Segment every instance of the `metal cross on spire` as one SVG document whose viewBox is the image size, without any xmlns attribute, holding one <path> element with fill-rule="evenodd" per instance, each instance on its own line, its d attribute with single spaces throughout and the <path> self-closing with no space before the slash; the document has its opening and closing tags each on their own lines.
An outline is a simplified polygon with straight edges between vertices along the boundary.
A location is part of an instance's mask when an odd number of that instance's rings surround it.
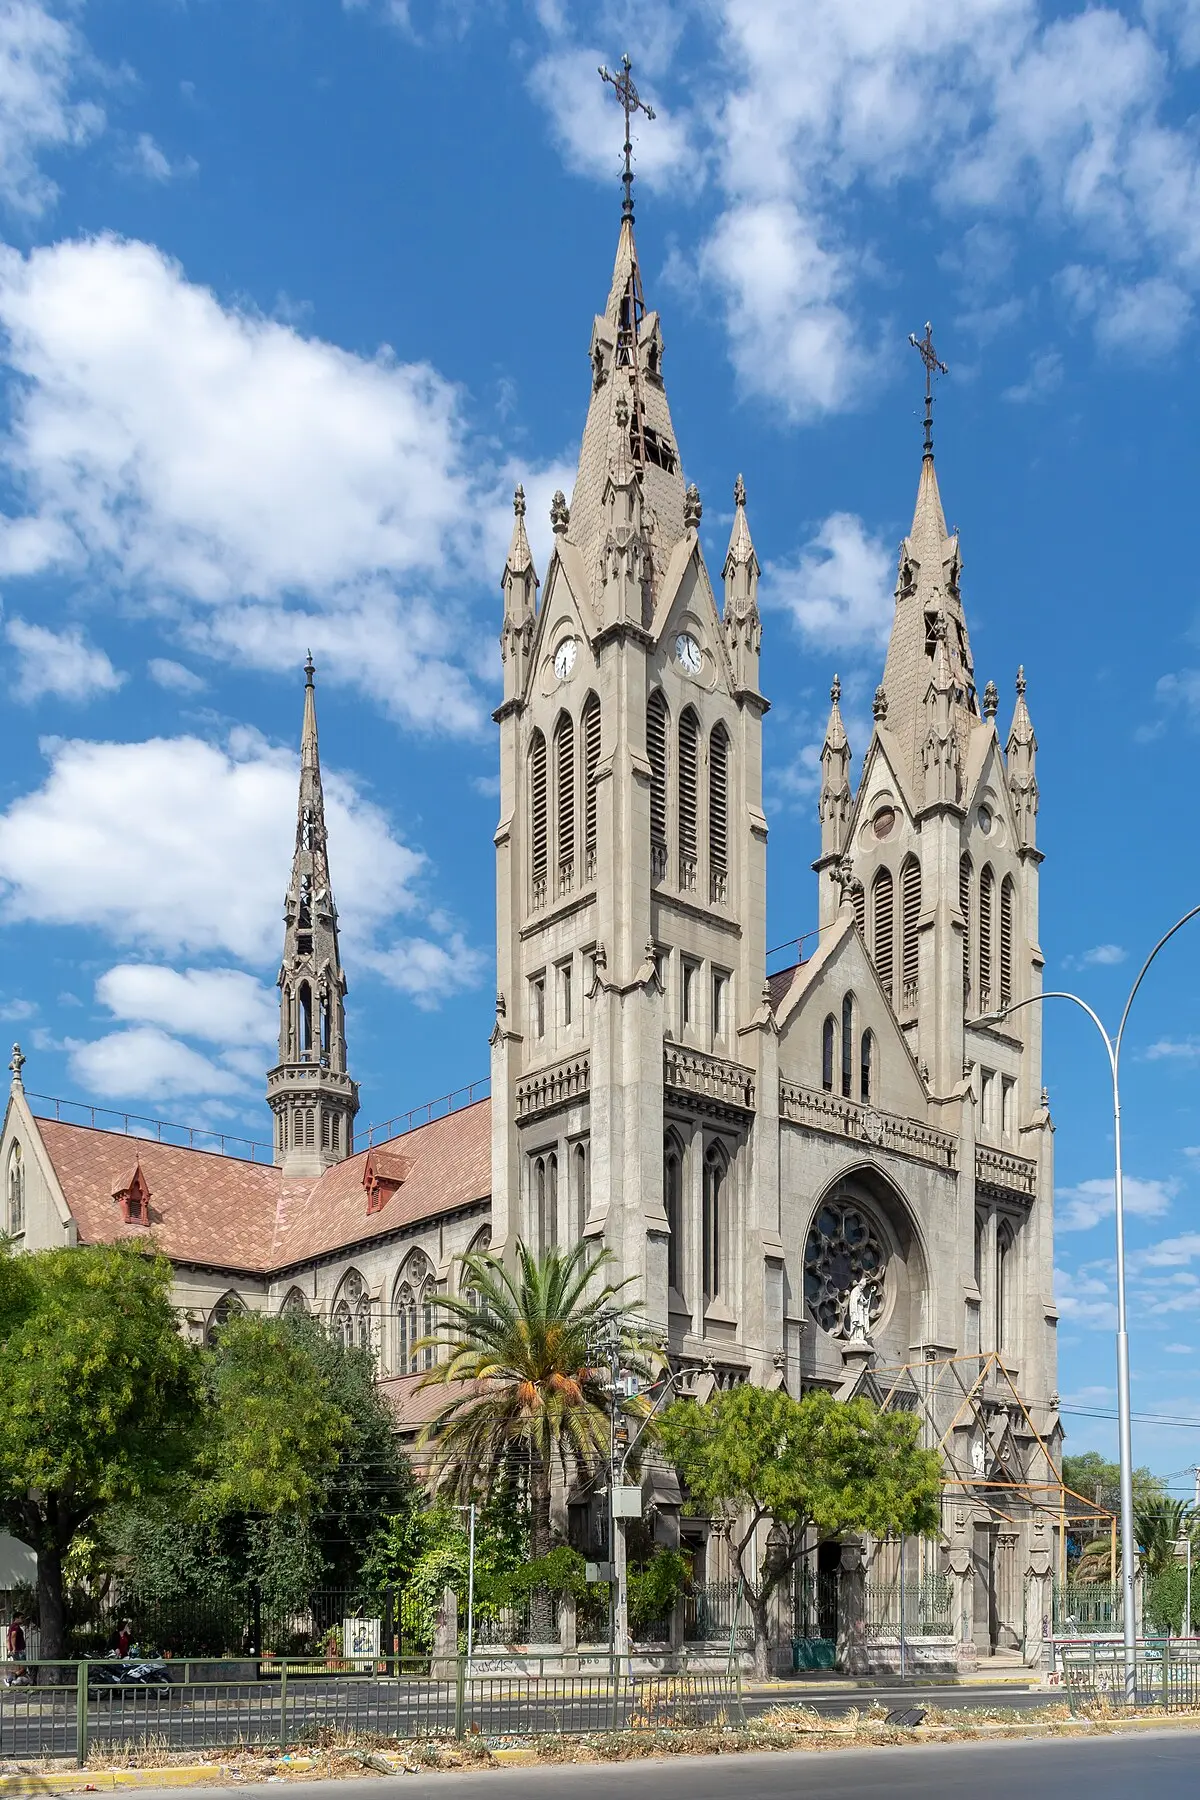
<svg viewBox="0 0 1200 1800">
<path fill-rule="evenodd" d="M 656 117 L 654 109 L 642 100 L 632 80 L 630 59 L 626 53 L 622 58 L 620 72 L 614 75 L 602 64 L 598 71 L 603 81 L 612 85 L 623 107 L 625 120 L 624 169 L 621 179 L 624 185 L 624 197 L 622 207 L 622 217 L 633 221 L 632 185 L 634 178 L 632 159 L 631 118 L 640 109 L 650 121 Z"/>
<path fill-rule="evenodd" d="M 925 456 L 932 456 L 933 451 L 932 430 L 932 408 L 933 396 L 932 383 L 935 372 L 944 374 L 948 372 L 947 366 L 938 358 L 933 344 L 931 323 L 926 321 L 924 338 L 920 339 L 912 332 L 909 336 L 909 343 L 918 350 L 925 368 L 926 383 L 925 387 L 924 452 Z"/>
</svg>

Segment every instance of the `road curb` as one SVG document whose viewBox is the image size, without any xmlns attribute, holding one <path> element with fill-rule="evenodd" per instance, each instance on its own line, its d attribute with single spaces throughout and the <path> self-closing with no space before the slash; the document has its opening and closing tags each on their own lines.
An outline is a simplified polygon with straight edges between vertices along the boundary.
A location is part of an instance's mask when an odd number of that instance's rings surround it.
<svg viewBox="0 0 1200 1800">
<path fill-rule="evenodd" d="M 34 1772 L 0 1776 L 0 1796 L 30 1796 L 67 1794 L 93 1791 L 104 1792 L 125 1789 L 197 1786 L 208 1780 L 231 1776 L 231 1769 L 225 1765 L 211 1763 L 191 1766 L 117 1770 L 92 1770 L 86 1769 L 38 1774 Z"/>
</svg>

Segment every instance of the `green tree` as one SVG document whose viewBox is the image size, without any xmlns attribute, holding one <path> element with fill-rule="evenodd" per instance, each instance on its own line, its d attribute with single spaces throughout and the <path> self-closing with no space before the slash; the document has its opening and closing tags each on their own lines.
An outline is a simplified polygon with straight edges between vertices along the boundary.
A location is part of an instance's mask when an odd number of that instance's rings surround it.
<svg viewBox="0 0 1200 1800">
<path fill-rule="evenodd" d="M 1114 1515 L 1120 1512 L 1120 1468 L 1118 1463 L 1109 1461 L 1095 1450 L 1074 1455 L 1064 1455 L 1062 1463 L 1062 1482 L 1071 1492 L 1099 1505 Z M 1165 1495 L 1165 1484 L 1145 1466 L 1134 1469 L 1132 1476 L 1134 1505 L 1150 1503 Z"/>
<path fill-rule="evenodd" d="M 853 1530 L 880 1536 L 933 1533 L 939 1522 L 940 1462 L 935 1452 L 918 1447 L 919 1421 L 908 1413 L 880 1412 L 863 1398 L 842 1402 L 817 1389 L 796 1400 L 781 1390 L 766 1390 L 747 1383 L 718 1394 L 704 1407 L 683 1399 L 668 1406 L 659 1429 L 663 1449 L 677 1467 L 694 1500 L 733 1515 L 730 1543 L 753 1619 L 755 1672 L 766 1676 L 769 1611 L 772 1598 L 794 1567 L 809 1530 L 825 1538 Z M 769 1520 L 782 1530 L 772 1530 L 760 1556 L 755 1549 L 760 1525 Z"/>
<path fill-rule="evenodd" d="M 453 1392 L 422 1435 L 432 1452 L 432 1480 L 437 1491 L 461 1501 L 490 1493 L 516 1454 L 526 1468 L 530 1511 L 530 1555 L 536 1562 L 552 1548 L 551 1493 L 554 1467 L 589 1477 L 608 1462 L 611 1411 L 615 1401 L 598 1353 L 600 1343 L 615 1330 L 621 1339 L 623 1368 L 639 1374 L 648 1374 L 644 1345 L 622 1294 L 628 1284 L 601 1285 L 598 1277 L 611 1255 L 584 1244 L 538 1257 L 518 1242 L 513 1269 L 486 1251 L 464 1257 L 464 1294 L 440 1299 L 443 1316 L 428 1342 L 443 1353 L 420 1386 L 445 1386 Z M 549 1629 L 549 1610 L 534 1596 L 534 1635 Z"/>
<path fill-rule="evenodd" d="M 193 1450 L 201 1395 L 200 1354 L 181 1338 L 171 1296 L 172 1271 L 167 1261 L 127 1247 L 86 1247 L 0 1257 L 0 1521 L 36 1551 L 42 1653 L 50 1661 L 66 1654 L 63 1564 L 78 1535 L 115 1502 L 139 1503 L 170 1483 Z"/>
</svg>

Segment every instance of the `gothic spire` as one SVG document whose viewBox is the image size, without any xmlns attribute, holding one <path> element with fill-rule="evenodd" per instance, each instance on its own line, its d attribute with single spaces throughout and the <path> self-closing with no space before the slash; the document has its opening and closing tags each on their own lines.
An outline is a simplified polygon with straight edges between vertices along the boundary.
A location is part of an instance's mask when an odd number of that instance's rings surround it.
<svg viewBox="0 0 1200 1800">
<path fill-rule="evenodd" d="M 760 570 L 746 514 L 746 492 L 743 479 L 739 473 L 734 486 L 735 513 L 729 545 L 723 569 L 724 603 L 723 623 L 736 683 L 739 689 L 757 692 L 762 631 L 757 595 Z"/>
<path fill-rule="evenodd" d="M 894 615 L 882 682 L 887 698 L 886 726 L 910 775 L 918 782 L 926 752 L 926 701 L 937 655 L 944 655 L 949 672 L 949 701 L 959 738 L 965 743 L 974 722 L 981 723 L 967 625 L 960 592 L 961 562 L 958 535 L 947 530 L 929 432 L 927 428 L 912 524 L 899 552 Z M 939 638 L 936 621 L 943 620 L 945 628 Z"/>
<path fill-rule="evenodd" d="M 276 1158 L 287 1174 L 313 1175 L 352 1152 L 352 1122 L 358 1106 L 357 1086 L 347 1075 L 344 1006 L 346 982 L 340 959 L 337 914 L 330 878 L 315 699 L 314 666 L 310 653 L 306 661 L 296 835 L 291 874 L 284 905 L 284 949 L 278 980 L 280 992 L 279 1064 L 268 1073 L 268 1099 L 276 1118 L 275 1137 Z"/>
<path fill-rule="evenodd" d="M 538 580 L 525 527 L 526 502 L 523 487 L 519 485 L 515 489 L 513 503 L 514 517 L 513 530 L 501 582 L 504 599 L 504 612 L 500 643 L 504 674 L 504 697 L 507 702 L 523 692 L 536 619 Z"/>
<path fill-rule="evenodd" d="M 1018 670 L 1016 685 L 1016 703 L 1007 743 L 1008 780 L 1021 848 L 1034 849 L 1036 844 L 1036 820 L 1039 802 L 1039 793 L 1036 775 L 1037 743 L 1025 698 L 1026 680 L 1022 665 Z"/>
<path fill-rule="evenodd" d="M 835 674 L 830 692 L 831 706 L 821 757 L 822 779 L 819 800 L 822 859 L 839 856 L 844 848 L 852 804 L 849 776 L 851 753 L 840 709 L 841 684 L 839 676 Z"/>
</svg>

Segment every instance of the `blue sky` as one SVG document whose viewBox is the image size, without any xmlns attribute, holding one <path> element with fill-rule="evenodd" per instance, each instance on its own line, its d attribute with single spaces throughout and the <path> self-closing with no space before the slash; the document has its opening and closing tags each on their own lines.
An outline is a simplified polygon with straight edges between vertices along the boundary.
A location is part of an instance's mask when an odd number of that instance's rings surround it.
<svg viewBox="0 0 1200 1800">
<path fill-rule="evenodd" d="M 606 294 L 618 216 L 619 116 L 594 72 L 628 48 L 659 118 L 638 133 L 638 231 L 650 302 L 664 313 L 667 379 L 686 472 L 702 489 L 709 563 L 719 569 L 740 469 L 764 576 L 771 943 L 811 929 L 815 912 L 815 762 L 836 667 L 853 746 L 861 753 L 919 461 L 920 368 L 906 335 L 930 317 L 951 372 L 938 393 L 937 460 L 948 517 L 961 528 L 976 669 L 1001 687 L 1004 724 L 1022 660 L 1038 739 L 1047 985 L 1074 985 L 1113 1019 L 1144 950 L 1198 895 L 1194 781 L 1200 701 L 1195 425 L 1200 274 L 1200 4 L 1040 7 L 1028 0 L 708 0 L 631 8 L 476 0 L 111 0 L 103 6 L 0 0 L 0 624 L 8 682 L 0 724 L 0 1020 L 25 1044 L 30 1088 L 263 1136 L 281 902 L 290 851 L 304 651 L 316 656 L 335 876 L 351 982 L 350 1044 L 368 1123 L 485 1074 L 490 1021 L 498 586 L 514 480 L 526 484 L 535 554 L 545 568 L 548 496 L 569 477 L 587 398 L 590 320 Z M 1126 1072 L 1136 1410 L 1200 1420 L 1198 924 L 1165 954 L 1137 1004 Z M 1074 1448 L 1113 1445 L 1112 1399 L 1111 1139 L 1101 1050 L 1081 1017 L 1047 1008 L 1047 1075 L 1057 1130 L 1062 1368 Z M 1171 1474 L 1200 1458 L 1200 1429 L 1138 1424 L 1136 1455 Z"/>
</svg>

